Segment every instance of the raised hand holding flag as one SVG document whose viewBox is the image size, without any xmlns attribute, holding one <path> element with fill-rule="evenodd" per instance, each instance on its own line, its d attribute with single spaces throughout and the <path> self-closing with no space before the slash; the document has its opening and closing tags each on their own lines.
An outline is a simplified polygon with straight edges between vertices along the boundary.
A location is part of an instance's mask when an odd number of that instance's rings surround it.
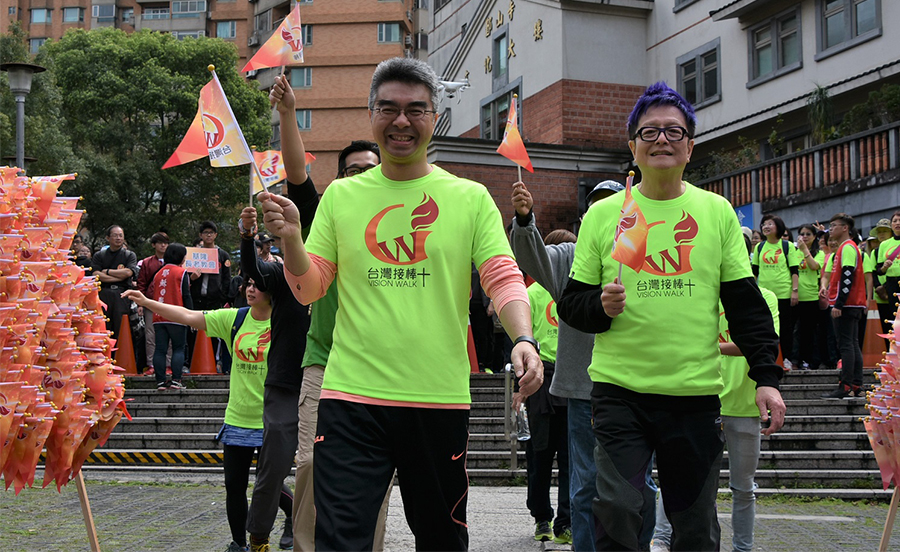
<svg viewBox="0 0 900 552">
<path fill-rule="evenodd" d="M 611 257 L 620 262 L 619 273 L 619 279 L 621 283 L 622 265 L 627 265 L 636 272 L 641 271 L 645 261 L 649 229 L 658 223 L 648 224 L 643 214 L 633 196 L 632 190 L 634 171 L 630 171 L 626 180 L 625 197 L 616 231 Z"/>
<path fill-rule="evenodd" d="M 303 34 L 298 2 L 289 14 L 282 22 L 280 26 L 248 62 L 241 71 L 246 72 L 252 70 L 300 64 L 304 62 L 303 49 Z"/>
</svg>

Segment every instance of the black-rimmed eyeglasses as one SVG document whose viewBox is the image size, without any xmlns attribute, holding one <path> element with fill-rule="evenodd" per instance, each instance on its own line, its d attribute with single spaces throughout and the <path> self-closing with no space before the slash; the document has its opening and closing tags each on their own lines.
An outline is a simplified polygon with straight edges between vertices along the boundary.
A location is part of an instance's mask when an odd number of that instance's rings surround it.
<svg viewBox="0 0 900 552">
<path fill-rule="evenodd" d="M 416 107 L 399 108 L 394 106 L 386 106 L 382 107 L 377 107 L 372 110 L 383 117 L 389 119 L 395 119 L 402 111 L 408 120 L 420 120 L 428 114 L 438 113 L 437 111 Z"/>
<path fill-rule="evenodd" d="M 656 141 L 661 133 L 665 134 L 667 140 L 671 142 L 675 142 L 683 140 L 688 134 L 687 129 L 679 126 L 666 127 L 664 128 L 647 126 L 638 129 L 635 135 L 635 138 L 639 137 L 642 141 L 649 142 Z"/>
</svg>

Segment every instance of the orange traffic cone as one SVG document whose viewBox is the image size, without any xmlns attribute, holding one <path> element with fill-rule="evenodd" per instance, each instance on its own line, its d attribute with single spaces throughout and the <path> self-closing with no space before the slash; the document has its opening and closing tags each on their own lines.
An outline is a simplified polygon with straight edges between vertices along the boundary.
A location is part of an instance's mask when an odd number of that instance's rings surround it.
<svg viewBox="0 0 900 552">
<path fill-rule="evenodd" d="M 216 374 L 216 362 L 211 340 L 204 330 L 198 330 L 193 354 L 190 367 L 190 373 L 193 375 Z"/>
<path fill-rule="evenodd" d="M 131 330 L 127 314 L 123 314 L 119 332 L 117 344 L 118 348 L 115 354 L 115 363 L 125 370 L 125 374 L 130 375 L 137 375 L 137 370 Z"/>
<path fill-rule="evenodd" d="M 468 326 L 467 349 L 468 357 L 470 364 L 470 369 L 471 373 L 477 373 L 480 371 L 474 342 L 474 338 L 471 326 L 471 322 L 470 320 Z"/>
<path fill-rule="evenodd" d="M 878 310 L 877 305 L 874 301 L 868 301 L 867 314 L 866 331 L 863 348 L 863 365 L 866 367 L 874 367 L 883 360 L 885 351 L 885 340 L 877 335 L 883 333 Z"/>
</svg>

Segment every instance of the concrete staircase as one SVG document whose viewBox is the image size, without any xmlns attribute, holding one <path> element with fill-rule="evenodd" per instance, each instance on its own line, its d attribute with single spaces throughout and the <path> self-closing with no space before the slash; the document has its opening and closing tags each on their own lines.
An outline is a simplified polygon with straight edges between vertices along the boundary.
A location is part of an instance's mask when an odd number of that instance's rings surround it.
<svg viewBox="0 0 900 552">
<path fill-rule="evenodd" d="M 756 479 L 762 494 L 782 494 L 855 498 L 882 498 L 890 495 L 882 490 L 877 466 L 859 418 L 866 414 L 864 399 L 825 400 L 818 397 L 836 386 L 838 371 L 789 372 L 781 384 L 787 407 L 787 421 L 780 433 L 762 440 L 760 464 Z M 185 376 L 186 390 L 157 392 L 152 377 L 128 377 L 127 385 L 128 408 L 133 417 L 132 421 L 122 420 L 103 448 L 95 452 L 85 465 L 86 470 L 141 472 L 174 471 L 181 473 L 221 473 L 221 448 L 213 440 L 223 421 L 227 395 L 228 376 Z M 524 446 L 516 455 L 517 469 L 511 469 L 510 443 L 503 435 L 503 376 L 476 374 L 471 377 L 472 400 L 468 469 L 473 484 L 494 485 L 525 480 Z M 719 486 L 724 489 L 728 487 L 727 450 Z M 871 369 L 865 375 L 867 385 L 874 384 Z"/>
</svg>

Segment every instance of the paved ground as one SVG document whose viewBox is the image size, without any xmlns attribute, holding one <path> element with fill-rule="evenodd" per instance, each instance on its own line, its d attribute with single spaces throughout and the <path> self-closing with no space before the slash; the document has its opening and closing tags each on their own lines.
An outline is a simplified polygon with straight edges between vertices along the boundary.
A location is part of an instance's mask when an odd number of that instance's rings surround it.
<svg viewBox="0 0 900 552">
<path fill-rule="evenodd" d="M 189 478 L 165 477 L 166 484 L 131 481 L 97 481 L 111 476 L 87 472 L 88 492 L 103 551 L 223 551 L 230 541 L 224 507 L 224 488 L 211 477 Z M 837 500 L 818 500 L 814 501 L 763 499 L 759 501 L 756 534 L 756 549 L 764 551 L 871 551 L 877 549 L 888 507 L 885 503 L 846 502 Z M 7 552 L 89 551 L 75 485 L 71 484 L 59 495 L 52 489 L 26 489 L 17 497 L 10 491 L 0 491 L 0 550 Z M 472 487 L 468 507 L 471 551 L 537 551 L 543 548 L 531 538 L 532 521 L 525 508 L 525 487 Z M 390 551 L 414 550 L 414 541 L 405 524 L 399 492 L 393 492 L 386 545 Z M 723 551 L 730 551 L 730 505 L 727 499 L 719 502 Z M 568 546 L 550 544 L 545 550 L 569 550 Z M 900 549 L 899 535 L 892 539 L 892 550 Z M 276 543 L 283 517 L 279 514 L 278 529 L 272 535 Z"/>
</svg>

